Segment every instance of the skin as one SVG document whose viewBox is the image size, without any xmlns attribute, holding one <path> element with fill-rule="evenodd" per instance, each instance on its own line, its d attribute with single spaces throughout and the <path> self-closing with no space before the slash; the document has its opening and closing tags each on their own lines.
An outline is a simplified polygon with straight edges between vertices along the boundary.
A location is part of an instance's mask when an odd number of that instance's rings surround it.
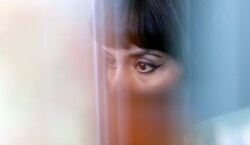
<svg viewBox="0 0 250 145">
<path fill-rule="evenodd" d="M 108 91 L 108 95 L 110 100 L 109 111 L 109 120 L 110 132 L 109 130 L 110 138 L 110 145 L 116 145 L 122 144 L 129 145 L 168 145 L 173 144 L 178 129 L 177 112 L 172 101 L 174 96 L 174 90 L 181 74 L 180 68 L 177 62 L 165 53 L 159 51 L 140 48 L 132 44 L 125 48 L 112 48 L 102 47 L 103 53 L 106 59 L 106 70 Z"/>
<path fill-rule="evenodd" d="M 144 99 L 146 95 L 150 97 L 155 96 L 166 96 L 168 92 L 171 92 L 180 76 L 180 70 L 179 66 L 171 57 L 160 51 L 143 49 L 138 47 L 134 45 L 131 45 L 127 48 L 116 48 L 118 49 L 103 47 L 104 54 L 106 58 L 107 76 L 107 80 L 110 92 L 114 93 L 114 91 L 132 92 L 143 95 Z"/>
</svg>

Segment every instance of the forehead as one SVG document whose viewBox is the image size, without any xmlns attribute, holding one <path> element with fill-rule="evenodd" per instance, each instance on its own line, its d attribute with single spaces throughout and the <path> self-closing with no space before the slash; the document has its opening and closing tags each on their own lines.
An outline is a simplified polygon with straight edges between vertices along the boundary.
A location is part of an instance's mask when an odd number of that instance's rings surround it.
<svg viewBox="0 0 250 145">
<path fill-rule="evenodd" d="M 124 55 L 131 55 L 136 56 L 141 55 L 150 54 L 158 56 L 162 56 L 165 54 L 162 52 L 157 50 L 151 49 L 149 49 L 141 48 L 135 45 L 131 45 L 128 47 L 110 47 L 102 46 L 102 50 L 110 54 L 115 55 L 121 54 Z"/>
</svg>

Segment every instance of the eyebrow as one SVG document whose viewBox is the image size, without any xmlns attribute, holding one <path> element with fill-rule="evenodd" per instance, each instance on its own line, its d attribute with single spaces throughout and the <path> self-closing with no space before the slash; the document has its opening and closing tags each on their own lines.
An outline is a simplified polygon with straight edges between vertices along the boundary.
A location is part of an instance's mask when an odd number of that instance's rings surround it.
<svg viewBox="0 0 250 145">
<path fill-rule="evenodd" d="M 128 50 L 129 51 L 128 54 L 130 56 L 141 56 L 148 55 L 152 55 L 156 57 L 159 57 L 160 58 L 164 56 L 161 54 L 161 52 L 154 50 L 148 49 L 138 48 L 134 48 L 136 49 Z M 113 51 L 115 50 L 107 50 L 109 49 L 105 47 L 101 47 L 103 48 L 101 49 L 110 55 L 113 55 Z"/>
<path fill-rule="evenodd" d="M 102 47 L 101 51 L 109 55 L 113 56 L 113 52 L 114 54 L 113 50 L 109 50 L 105 47 Z"/>
<path fill-rule="evenodd" d="M 139 48 L 141 49 L 136 49 L 131 51 L 130 53 L 129 51 L 129 55 L 136 56 L 151 55 L 158 57 L 162 57 L 164 56 L 160 54 L 160 52 L 153 50 L 147 49 L 143 49 Z"/>
</svg>

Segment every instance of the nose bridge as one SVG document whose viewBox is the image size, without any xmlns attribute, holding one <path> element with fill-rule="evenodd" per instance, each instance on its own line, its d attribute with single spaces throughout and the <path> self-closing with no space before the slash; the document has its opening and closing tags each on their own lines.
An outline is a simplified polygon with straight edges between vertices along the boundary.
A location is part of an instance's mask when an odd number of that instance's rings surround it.
<svg viewBox="0 0 250 145">
<path fill-rule="evenodd" d="M 133 87 L 132 85 L 134 82 L 133 83 L 133 78 L 131 70 L 129 69 L 129 65 L 125 62 L 119 61 L 116 66 L 116 67 L 110 75 L 109 84 L 109 118 L 110 128 L 109 126 L 111 136 L 110 137 L 110 144 L 115 145 L 125 145 L 129 143 L 126 143 L 128 139 L 129 126 L 128 122 L 130 117 L 129 115 L 130 111 L 130 105 L 129 101 L 131 96 L 131 91 Z"/>
<path fill-rule="evenodd" d="M 117 67 L 115 71 L 114 76 L 112 76 L 113 80 L 112 78 L 112 87 L 114 90 L 115 91 L 120 94 L 120 93 L 124 94 L 129 92 L 130 90 L 131 92 L 131 88 L 133 84 L 132 75 L 129 69 L 124 64 L 120 63 Z"/>
</svg>

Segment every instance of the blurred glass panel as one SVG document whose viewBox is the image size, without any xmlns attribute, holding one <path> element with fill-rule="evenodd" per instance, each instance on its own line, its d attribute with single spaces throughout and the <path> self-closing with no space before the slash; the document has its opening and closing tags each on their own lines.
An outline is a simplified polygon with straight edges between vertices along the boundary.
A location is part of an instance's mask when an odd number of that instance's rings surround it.
<svg viewBox="0 0 250 145">
<path fill-rule="evenodd" d="M 69 1 L 63 0 L 24 0 L 20 1 L 16 0 L 0 0 L 0 100 L 0 144 L 5 145 L 92 145 L 96 144 L 95 99 L 94 87 L 92 42 L 90 24 L 90 16 L 92 8 L 92 0 L 73 0 Z"/>
</svg>

